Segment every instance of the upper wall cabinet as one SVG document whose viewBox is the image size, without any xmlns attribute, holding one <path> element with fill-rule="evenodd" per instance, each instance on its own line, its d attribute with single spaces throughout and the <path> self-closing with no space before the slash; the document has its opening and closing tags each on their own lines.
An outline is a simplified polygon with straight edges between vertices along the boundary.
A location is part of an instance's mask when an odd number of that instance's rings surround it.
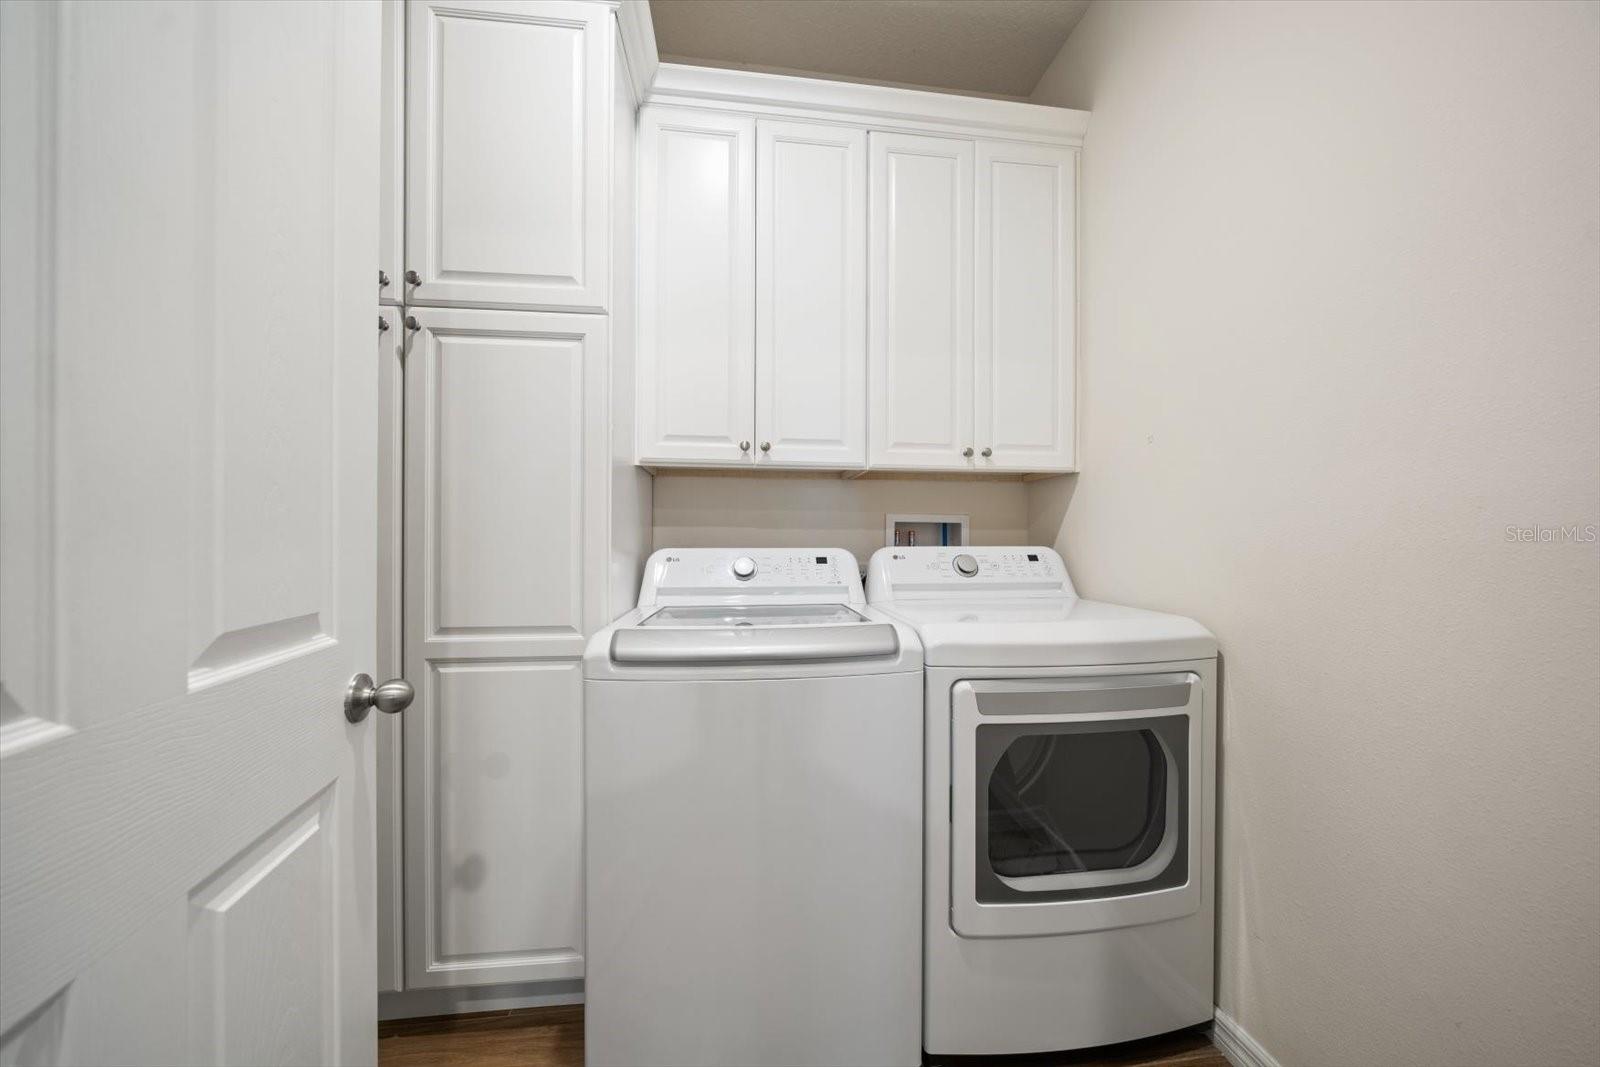
<svg viewBox="0 0 1600 1067">
<path fill-rule="evenodd" d="M 641 124 L 639 463 L 657 465 L 1051 473 L 1075 469 L 1075 177 L 1085 113 L 1007 102 L 733 71 L 663 66 Z"/>
<path fill-rule="evenodd" d="M 977 147 L 977 282 L 975 307 L 976 443 L 980 467 L 1022 471 L 1071 470 L 1075 464 L 1075 149 L 1047 146 L 981 142 Z"/>
<path fill-rule="evenodd" d="M 609 6 L 566 0 L 410 0 L 407 31 L 405 302 L 409 304 L 596 311 L 606 309 L 609 285 L 607 164 L 613 28 Z"/>
<path fill-rule="evenodd" d="M 652 106 L 642 114 L 640 174 L 640 391 L 638 395 L 638 440 L 646 463 L 760 467 L 863 467 L 867 457 L 866 346 L 867 131 Z"/>
<path fill-rule="evenodd" d="M 663 108 L 645 108 L 640 119 L 639 360 L 638 420 L 641 455 L 665 463 L 732 464 L 753 462 L 754 414 L 754 164 L 755 120 L 749 117 Z"/>
<path fill-rule="evenodd" d="M 757 464 L 860 467 L 866 456 L 865 238 L 866 234 L 866 132 L 845 127 L 762 121 L 757 126 L 756 410 Z"/>
<path fill-rule="evenodd" d="M 973 442 L 974 399 L 972 316 L 974 144 L 968 140 L 875 133 L 871 135 L 870 345 L 871 357 L 871 465 L 890 468 L 958 470 L 972 467 L 967 451 Z"/>
<path fill-rule="evenodd" d="M 849 127 L 776 121 L 674 108 L 646 108 L 641 126 L 640 436 L 642 461 L 662 464 L 861 468 L 866 460 L 866 357 L 865 334 L 866 133 Z"/>
</svg>

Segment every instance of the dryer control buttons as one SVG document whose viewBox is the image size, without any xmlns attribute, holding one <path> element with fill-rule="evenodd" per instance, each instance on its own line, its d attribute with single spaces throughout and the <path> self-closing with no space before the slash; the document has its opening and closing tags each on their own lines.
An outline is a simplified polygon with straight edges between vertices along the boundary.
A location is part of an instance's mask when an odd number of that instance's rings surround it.
<svg viewBox="0 0 1600 1067">
<path fill-rule="evenodd" d="M 738 557 L 731 563 L 731 570 L 735 578 L 741 581 L 747 581 L 755 575 L 757 570 L 756 562 L 748 557 Z"/>
<path fill-rule="evenodd" d="M 976 576 L 979 570 L 978 560 L 972 555 L 963 553 L 954 557 L 953 564 L 955 571 L 965 577 L 971 577 Z"/>
</svg>

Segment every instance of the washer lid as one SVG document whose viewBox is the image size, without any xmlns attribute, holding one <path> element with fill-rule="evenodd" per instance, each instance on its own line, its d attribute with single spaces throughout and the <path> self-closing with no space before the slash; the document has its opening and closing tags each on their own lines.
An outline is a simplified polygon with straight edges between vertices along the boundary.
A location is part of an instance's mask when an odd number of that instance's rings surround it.
<svg viewBox="0 0 1600 1067">
<path fill-rule="evenodd" d="M 875 602 L 874 607 L 903 619 L 917 630 L 924 647 L 924 662 L 930 666 L 1084 666 L 1205 659 L 1217 655 L 1216 638 L 1198 622 L 1184 617 L 1060 595 L 1049 599 L 960 599 Z"/>
<path fill-rule="evenodd" d="M 896 656 L 901 647 L 893 624 L 869 621 L 855 614 L 855 622 L 812 621 L 797 625 L 762 625 L 717 623 L 651 626 L 654 616 L 637 626 L 616 628 L 610 641 L 610 658 L 614 663 L 675 664 L 721 663 L 771 663 L 848 660 Z"/>
<path fill-rule="evenodd" d="M 796 626 L 847 625 L 868 622 L 860 613 L 842 604 L 757 603 L 753 604 L 713 604 L 663 607 L 636 624 L 642 627 L 711 628 L 730 628 L 760 626 Z"/>
</svg>

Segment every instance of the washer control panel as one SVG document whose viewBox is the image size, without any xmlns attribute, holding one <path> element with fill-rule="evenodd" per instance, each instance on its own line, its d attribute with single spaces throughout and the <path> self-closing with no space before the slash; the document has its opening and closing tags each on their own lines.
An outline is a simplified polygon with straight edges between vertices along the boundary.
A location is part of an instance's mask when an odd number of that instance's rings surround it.
<svg viewBox="0 0 1600 1067">
<path fill-rule="evenodd" d="M 853 554 L 840 549 L 699 549 L 661 549 L 652 555 L 646 567 L 639 602 L 641 606 L 655 603 L 661 598 L 730 596 L 745 599 L 764 596 L 795 595 L 853 603 L 862 602 L 859 571 Z"/>
<path fill-rule="evenodd" d="M 896 547 L 879 549 L 870 560 L 867 583 L 869 601 L 921 593 L 945 596 L 974 595 L 1075 595 L 1061 557 L 1052 549 L 1041 547 L 965 547 Z"/>
</svg>

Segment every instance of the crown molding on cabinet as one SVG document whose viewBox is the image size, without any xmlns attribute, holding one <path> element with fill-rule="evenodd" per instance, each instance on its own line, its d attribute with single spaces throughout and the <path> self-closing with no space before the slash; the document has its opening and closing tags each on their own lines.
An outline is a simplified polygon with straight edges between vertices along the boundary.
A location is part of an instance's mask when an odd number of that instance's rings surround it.
<svg viewBox="0 0 1600 1067">
<path fill-rule="evenodd" d="M 661 63 L 644 102 L 729 110 L 802 119 L 870 124 L 873 128 L 921 133 L 962 133 L 1059 144 L 1082 145 L 1090 112 L 1041 105 L 893 87 L 840 82 L 752 71 Z"/>
<path fill-rule="evenodd" d="M 623 60 L 637 103 L 646 99 L 656 78 L 660 63 L 648 0 L 622 0 L 617 9 L 617 22 L 621 39 Z"/>
</svg>

